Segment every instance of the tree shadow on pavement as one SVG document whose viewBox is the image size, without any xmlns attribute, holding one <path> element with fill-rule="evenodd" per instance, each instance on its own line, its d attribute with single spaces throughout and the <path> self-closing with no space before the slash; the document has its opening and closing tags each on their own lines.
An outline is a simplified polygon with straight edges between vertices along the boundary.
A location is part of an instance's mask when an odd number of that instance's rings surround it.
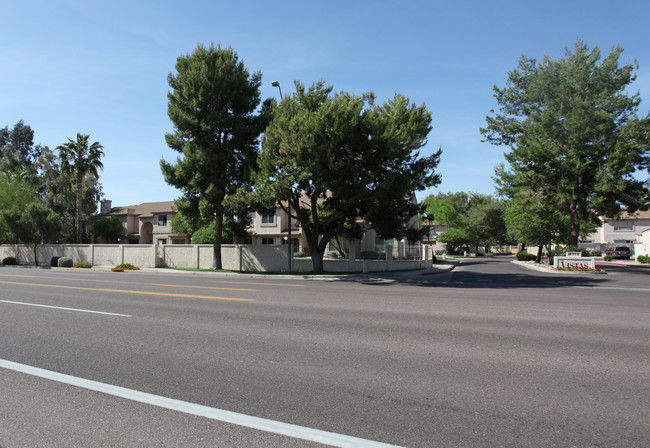
<svg viewBox="0 0 650 448">
<path fill-rule="evenodd" d="M 427 276 L 417 273 L 409 275 L 379 275 L 375 277 L 350 279 L 352 281 L 366 285 L 379 286 L 404 285 L 411 285 L 420 287 L 482 289 L 488 288 L 495 289 L 514 289 L 578 287 L 585 287 L 604 286 L 608 281 L 606 274 L 566 274 L 522 273 L 518 272 L 502 273 L 464 272 L 460 273 L 450 272 Z M 463 262 L 463 267 L 471 265 Z"/>
<path fill-rule="evenodd" d="M 586 287 L 600 286 L 607 282 L 606 276 L 602 274 L 547 274 L 497 273 L 485 273 L 463 272 L 462 275 L 458 275 L 449 282 L 445 284 L 446 287 L 465 288 L 495 288 L 500 289 L 531 288 Z"/>
</svg>

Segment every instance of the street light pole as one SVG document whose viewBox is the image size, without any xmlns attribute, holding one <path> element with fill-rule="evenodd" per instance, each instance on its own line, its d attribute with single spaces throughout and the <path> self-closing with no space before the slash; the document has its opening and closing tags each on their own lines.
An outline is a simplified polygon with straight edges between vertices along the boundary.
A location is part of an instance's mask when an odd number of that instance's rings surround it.
<svg viewBox="0 0 650 448">
<path fill-rule="evenodd" d="M 290 198 L 287 205 L 288 217 L 288 238 L 287 242 L 288 248 L 288 272 L 291 273 L 292 271 L 292 244 L 291 221 L 291 211 Z M 281 87 L 279 81 L 274 81 L 270 84 L 274 87 L 278 87 L 280 96 L 282 102 L 283 98 Z"/>
<path fill-rule="evenodd" d="M 271 85 L 274 87 L 278 87 L 281 99 L 282 101 L 283 97 L 281 87 L 279 82 L 277 81 L 273 81 Z"/>
</svg>

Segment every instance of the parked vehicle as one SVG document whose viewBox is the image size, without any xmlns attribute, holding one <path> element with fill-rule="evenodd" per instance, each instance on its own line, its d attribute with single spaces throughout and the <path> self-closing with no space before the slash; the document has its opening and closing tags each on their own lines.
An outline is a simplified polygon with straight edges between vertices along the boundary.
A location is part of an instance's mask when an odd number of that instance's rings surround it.
<svg viewBox="0 0 650 448">
<path fill-rule="evenodd" d="M 631 257 L 631 251 L 628 247 L 624 246 L 617 246 L 612 252 L 612 254 L 611 254 L 613 258 L 630 259 Z"/>
</svg>

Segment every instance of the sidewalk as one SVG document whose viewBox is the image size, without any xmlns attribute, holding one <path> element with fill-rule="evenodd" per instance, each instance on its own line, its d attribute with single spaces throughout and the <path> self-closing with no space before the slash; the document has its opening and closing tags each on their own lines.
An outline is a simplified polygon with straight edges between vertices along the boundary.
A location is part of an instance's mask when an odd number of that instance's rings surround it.
<svg viewBox="0 0 650 448">
<path fill-rule="evenodd" d="M 432 268 L 424 270 L 426 271 L 420 274 L 424 276 L 443 274 L 447 273 L 453 270 L 461 261 L 451 258 L 447 258 L 447 260 L 441 263 L 436 264 Z"/>
<path fill-rule="evenodd" d="M 184 270 L 169 268 L 140 268 L 139 270 L 118 272 L 116 275 L 127 275 L 138 272 L 160 274 L 208 275 L 229 278 L 235 278 L 242 279 L 246 278 L 267 279 L 286 279 L 309 280 L 327 280 L 331 281 L 340 280 L 384 278 L 427 276 L 447 273 L 453 270 L 459 262 L 456 260 L 449 260 L 434 264 L 432 268 L 404 271 L 382 271 L 362 273 L 363 272 L 354 272 L 348 273 L 344 272 L 336 273 L 313 274 L 308 272 L 300 273 L 276 273 L 278 274 L 225 271 Z M 110 271 L 112 267 L 106 266 L 93 266 L 91 269 L 101 271 Z M 65 270 L 72 268 L 50 268 Z"/>
</svg>

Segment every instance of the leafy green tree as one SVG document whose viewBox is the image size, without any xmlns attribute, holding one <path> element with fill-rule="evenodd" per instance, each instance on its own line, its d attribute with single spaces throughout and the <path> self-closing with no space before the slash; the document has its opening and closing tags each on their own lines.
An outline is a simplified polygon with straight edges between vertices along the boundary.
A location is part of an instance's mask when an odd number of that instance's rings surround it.
<svg viewBox="0 0 650 448">
<path fill-rule="evenodd" d="M 19 172 L 18 173 L 36 174 L 36 163 L 43 149 L 40 145 L 34 145 L 34 131 L 21 120 L 14 126 L 11 130 L 7 127 L 0 129 L 0 172 L 9 173 Z"/>
<path fill-rule="evenodd" d="M 450 200 L 431 195 L 424 199 L 423 204 L 425 208 L 424 213 L 428 220 L 435 225 L 441 226 L 460 227 L 462 221 L 459 213 Z"/>
<path fill-rule="evenodd" d="M 214 242 L 215 224 L 213 221 L 208 226 L 197 229 L 192 235 L 191 240 L 191 244 L 211 244 Z"/>
<path fill-rule="evenodd" d="M 487 117 L 487 127 L 481 130 L 487 142 L 510 147 L 505 156 L 510 168 L 496 173 L 512 193 L 541 191 L 546 198 L 557 198 L 554 202 L 568 218 L 570 225 L 568 245 L 577 245 L 580 233 L 596 224 L 598 215 L 617 216 L 623 209 L 631 212 L 648 207 L 650 193 L 645 182 L 634 177 L 636 170 L 649 169 L 650 116 L 638 118 L 639 94 L 629 95 L 625 91 L 635 78 L 636 63 L 619 66 L 618 61 L 623 48 L 616 46 L 602 61 L 598 47 L 590 51 L 586 44 L 578 40 L 573 51 L 566 50 L 565 58 L 556 61 L 546 56 L 540 64 L 534 59 L 522 56 L 516 69 L 510 72 L 505 88 L 494 87 L 495 97 L 499 106 L 499 112 Z"/>
<path fill-rule="evenodd" d="M 59 217 L 41 202 L 35 185 L 27 179 L 16 174 L 10 174 L 2 173 L 0 177 L 0 242 L 7 243 L 33 245 L 35 260 L 37 260 L 37 248 L 39 244 L 54 242 L 59 236 Z"/>
<path fill-rule="evenodd" d="M 90 136 L 78 133 L 76 140 L 68 139 L 68 142 L 57 147 L 61 166 L 61 172 L 64 176 L 68 176 L 76 182 L 75 218 L 76 234 L 76 242 L 81 244 L 82 240 L 83 230 L 82 226 L 83 192 L 84 180 L 89 176 L 98 177 L 98 171 L 104 168 L 101 159 L 104 154 L 102 145 L 98 142 L 89 143 Z"/>
<path fill-rule="evenodd" d="M 421 157 L 418 150 L 425 145 L 430 128 L 431 117 L 425 106 L 411 105 L 406 97 L 399 95 L 381 105 L 375 104 L 373 94 L 358 96 L 343 92 L 332 94 L 333 89 L 320 81 L 306 90 L 303 84 L 296 82 L 296 93 L 285 97 L 274 111 L 273 120 L 266 131 L 259 160 L 260 168 L 255 185 L 257 195 L 267 207 L 279 204 L 284 211 L 300 222 L 312 259 L 314 271 L 323 271 L 323 255 L 330 241 L 358 219 L 363 218 L 385 239 L 403 236 L 407 232 L 409 220 L 419 212 L 419 205 L 410 199 L 415 192 L 439 184 L 439 176 L 433 172 L 439 162 L 440 150 L 429 157 Z"/>
<path fill-rule="evenodd" d="M 474 202 L 472 202 L 472 196 L 477 193 L 470 193 L 461 191 L 459 192 L 438 193 L 438 198 L 443 200 L 449 203 L 453 208 L 458 218 L 462 221 L 463 217 L 467 215 L 471 207 Z"/>
<path fill-rule="evenodd" d="M 457 192 L 453 193 L 440 194 L 436 197 L 432 196 L 425 199 L 426 213 L 433 218 L 434 223 L 438 225 L 446 225 L 451 228 L 442 233 L 438 239 L 441 243 L 446 243 L 448 251 L 452 253 L 462 246 L 474 246 L 478 253 L 479 246 L 483 246 L 488 250 L 491 245 L 509 243 L 505 222 L 505 204 L 489 195 L 475 193 Z"/>
<path fill-rule="evenodd" d="M 103 238 L 107 242 L 116 240 L 117 238 L 122 232 L 124 228 L 122 220 L 116 216 L 110 216 L 94 222 L 89 225 L 87 230 L 90 235 Z"/>
<path fill-rule="evenodd" d="M 503 244 L 507 242 L 508 238 L 505 219 L 505 205 L 501 202 L 494 199 L 490 196 L 477 195 L 473 205 L 466 216 L 464 229 L 471 243 L 475 247 L 477 254 L 479 246 L 483 246 L 488 251 L 490 246 L 497 244 Z"/>
<path fill-rule="evenodd" d="M 447 247 L 446 251 L 452 254 L 457 252 L 461 247 L 466 246 L 472 243 L 472 240 L 467 233 L 464 228 L 458 227 L 452 227 L 447 230 L 441 233 L 438 238 L 438 242 L 445 243 Z"/>
<path fill-rule="evenodd" d="M 243 243 L 250 238 L 250 234 L 248 230 L 252 223 L 252 218 L 247 205 L 243 204 L 239 204 L 233 205 L 230 197 L 225 200 L 222 242 L 227 244 L 232 243 Z M 179 212 L 174 218 L 172 222 L 172 227 L 175 233 L 183 233 L 191 236 L 191 244 L 213 244 L 216 228 L 216 224 L 214 220 L 208 222 L 204 222 L 202 227 L 190 223 L 183 213 Z"/>
<path fill-rule="evenodd" d="M 550 254 L 551 244 L 565 242 L 570 232 L 570 222 L 568 216 L 561 212 L 561 208 L 556 205 L 552 198 L 545 197 L 542 193 L 528 190 L 522 190 L 512 197 L 508 202 L 506 210 L 506 223 L 509 234 L 518 242 L 538 246 L 537 262 L 541 262 L 542 249 L 545 245 Z"/>
<path fill-rule="evenodd" d="M 167 79 L 172 90 L 168 93 L 168 113 L 176 132 L 165 135 L 168 146 L 181 154 L 174 164 L 161 160 L 161 169 L 167 183 L 184 191 L 182 201 L 177 201 L 177 207 L 185 216 L 186 221 L 201 224 L 207 220 L 215 221 L 213 269 L 222 269 L 221 248 L 223 236 L 225 208 L 224 201 L 227 196 L 236 194 L 238 189 L 246 185 L 256 165 L 258 138 L 266 124 L 266 109 L 262 107 L 262 113 L 256 114 L 260 101 L 261 72 L 249 73 L 232 48 L 199 45 L 193 53 L 178 57 L 176 65 L 176 73 L 170 73 Z"/>
</svg>

